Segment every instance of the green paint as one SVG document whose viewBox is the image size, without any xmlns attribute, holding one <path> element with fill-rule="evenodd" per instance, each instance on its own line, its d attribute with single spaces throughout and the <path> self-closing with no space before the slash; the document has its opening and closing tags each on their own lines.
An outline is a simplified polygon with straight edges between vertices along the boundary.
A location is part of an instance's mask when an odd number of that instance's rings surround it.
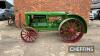
<svg viewBox="0 0 100 56">
<path fill-rule="evenodd" d="M 69 14 L 65 12 L 25 12 L 26 24 L 27 26 L 35 28 L 37 31 L 51 31 L 52 30 L 53 31 L 53 30 L 58 30 L 59 26 L 62 21 L 66 19 L 74 18 L 80 20 L 81 23 L 84 25 L 84 30 L 83 30 L 85 34 L 87 32 L 87 25 L 84 19 L 83 18 L 77 15 L 74 15 L 74 14 Z M 61 17 L 61 19 L 56 20 L 52 22 L 49 22 L 49 19 L 50 17 Z M 32 23 L 30 21 L 31 18 L 30 18 L 30 15 L 36 18 L 33 18 Z M 38 16 L 36 16 L 37 14 Z M 30 23 L 31 23 L 31 26 Z M 35 16 L 36 16 L 36 17 Z M 45 16 L 46 16 L 46 17 Z M 45 18 L 44 17 L 45 17 Z"/>
</svg>

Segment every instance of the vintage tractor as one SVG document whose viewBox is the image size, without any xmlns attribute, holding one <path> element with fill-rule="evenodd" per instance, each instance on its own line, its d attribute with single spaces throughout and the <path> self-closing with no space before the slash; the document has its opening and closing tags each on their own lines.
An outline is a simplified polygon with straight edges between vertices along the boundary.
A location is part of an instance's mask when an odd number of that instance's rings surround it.
<svg viewBox="0 0 100 56">
<path fill-rule="evenodd" d="M 26 42 L 30 42 L 28 43 L 33 42 L 37 39 L 38 35 L 38 32 L 45 31 L 52 31 L 50 30 L 54 31 L 54 30 L 59 32 L 60 37 L 61 35 L 61 40 L 65 42 L 71 43 L 76 42 L 81 39 L 84 33 L 87 33 L 87 25 L 85 21 L 82 17 L 79 16 L 74 14 L 70 14 L 65 12 L 25 12 L 25 21 L 26 19 L 25 23 L 26 21 L 26 26 L 25 26 L 23 30 L 22 28 L 21 34 L 21 38 Z"/>
</svg>

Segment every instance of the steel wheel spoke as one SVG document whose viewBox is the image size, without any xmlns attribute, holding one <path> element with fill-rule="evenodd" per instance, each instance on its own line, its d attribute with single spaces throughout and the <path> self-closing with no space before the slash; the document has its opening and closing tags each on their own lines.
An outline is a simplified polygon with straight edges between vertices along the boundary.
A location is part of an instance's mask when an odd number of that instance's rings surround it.
<svg viewBox="0 0 100 56">
<path fill-rule="evenodd" d="M 60 33 L 62 37 L 65 42 L 75 42 L 79 40 L 82 36 L 83 35 L 83 31 L 81 30 L 83 30 L 83 26 L 79 21 L 79 20 L 78 20 L 73 19 L 69 20 L 63 23 L 60 30 L 61 32 Z"/>
<path fill-rule="evenodd" d="M 37 32 L 36 31 L 31 29 L 32 30 L 22 30 L 21 34 L 21 38 L 26 42 L 31 42 L 35 41 L 35 40 L 37 37 Z"/>
</svg>

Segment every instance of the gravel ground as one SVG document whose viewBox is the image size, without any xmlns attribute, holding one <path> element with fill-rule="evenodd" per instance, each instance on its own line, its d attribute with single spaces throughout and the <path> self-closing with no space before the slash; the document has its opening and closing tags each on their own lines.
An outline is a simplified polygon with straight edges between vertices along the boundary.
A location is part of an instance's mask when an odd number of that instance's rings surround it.
<svg viewBox="0 0 100 56">
<path fill-rule="evenodd" d="M 88 33 L 84 35 L 82 39 L 78 42 L 74 43 L 65 43 L 60 41 L 60 38 L 57 32 L 58 31 L 52 32 L 53 31 L 49 32 L 39 32 L 39 38 L 33 43 L 26 43 L 22 41 L 20 37 L 20 33 L 21 29 L 19 29 L 13 26 L 9 26 L 7 25 L 7 21 L 0 21 L 0 56 L 100 56 L 100 21 L 91 21 L 89 22 Z M 72 46 L 70 45 L 79 46 L 88 46 L 92 45 L 95 47 L 94 50 L 95 48 L 95 52 L 91 53 L 72 53 L 68 52 L 68 46 Z"/>
</svg>

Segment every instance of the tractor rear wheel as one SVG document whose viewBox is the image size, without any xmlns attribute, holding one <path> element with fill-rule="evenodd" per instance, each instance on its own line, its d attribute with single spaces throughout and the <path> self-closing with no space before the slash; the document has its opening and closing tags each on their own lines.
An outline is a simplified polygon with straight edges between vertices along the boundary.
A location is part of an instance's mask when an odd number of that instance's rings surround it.
<svg viewBox="0 0 100 56">
<path fill-rule="evenodd" d="M 60 30 L 60 34 L 63 41 L 66 42 L 71 43 L 79 41 L 82 37 L 84 33 L 83 32 L 84 25 L 78 20 L 76 19 L 71 19 L 66 21 L 61 25 Z"/>
<path fill-rule="evenodd" d="M 33 42 L 37 39 L 37 35 L 38 35 L 36 31 L 34 30 L 36 29 L 30 28 L 25 28 L 27 29 L 22 29 L 21 33 L 21 37 L 23 41 L 27 42 L 31 43 L 29 42 Z"/>
</svg>

